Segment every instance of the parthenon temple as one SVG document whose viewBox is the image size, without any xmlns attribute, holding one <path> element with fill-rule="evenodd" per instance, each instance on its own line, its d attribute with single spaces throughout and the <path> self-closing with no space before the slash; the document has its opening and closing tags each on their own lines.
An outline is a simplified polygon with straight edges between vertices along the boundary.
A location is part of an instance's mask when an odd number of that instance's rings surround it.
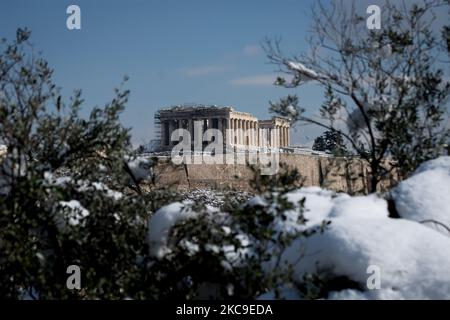
<svg viewBox="0 0 450 320">
<path fill-rule="evenodd" d="M 216 140 L 206 133 L 208 129 L 218 129 L 222 134 L 223 144 L 228 147 L 256 149 L 262 147 L 281 148 L 290 146 L 290 121 L 286 118 L 276 116 L 269 120 L 259 120 L 250 113 L 236 111 L 231 107 L 225 107 L 198 105 L 180 105 L 162 109 L 155 116 L 160 125 L 160 131 L 161 151 L 168 151 L 181 140 L 174 139 L 173 134 L 176 129 L 185 129 L 185 132 L 189 132 L 191 140 L 194 145 L 199 139 L 204 146 L 205 142 L 205 134 L 207 142 Z"/>
</svg>

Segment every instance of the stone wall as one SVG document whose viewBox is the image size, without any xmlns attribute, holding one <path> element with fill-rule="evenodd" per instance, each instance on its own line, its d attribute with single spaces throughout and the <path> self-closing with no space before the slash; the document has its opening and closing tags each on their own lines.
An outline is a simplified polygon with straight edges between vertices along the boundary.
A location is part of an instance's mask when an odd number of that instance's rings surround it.
<svg viewBox="0 0 450 320">
<path fill-rule="evenodd" d="M 360 159 L 334 158 L 312 155 L 288 154 L 280 154 L 280 162 L 284 163 L 291 168 L 297 168 L 305 180 L 304 186 L 321 186 L 328 189 L 355 194 L 362 193 L 367 193 L 369 183 L 368 178 L 369 169 L 366 163 Z M 159 157 L 159 162 L 155 170 L 157 177 L 157 185 L 166 186 L 172 186 L 179 190 L 190 190 L 198 188 L 209 188 L 222 190 L 229 189 L 247 191 L 251 191 L 249 183 L 253 176 L 252 170 L 247 165 L 231 164 L 187 164 L 176 166 L 172 164 L 169 157 Z M 397 177 L 391 177 L 381 182 L 380 187 L 381 191 L 385 190 L 395 183 Z"/>
</svg>

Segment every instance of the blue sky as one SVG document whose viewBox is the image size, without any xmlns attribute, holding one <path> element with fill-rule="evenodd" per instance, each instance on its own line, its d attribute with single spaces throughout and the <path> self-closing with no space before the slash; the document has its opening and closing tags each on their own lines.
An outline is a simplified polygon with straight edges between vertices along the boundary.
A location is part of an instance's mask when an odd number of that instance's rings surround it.
<svg viewBox="0 0 450 320">
<path fill-rule="evenodd" d="M 128 106 L 121 119 L 124 125 L 132 128 L 133 144 L 147 143 L 153 134 L 153 114 L 160 107 L 187 102 L 192 102 L 234 106 L 237 110 L 251 112 L 259 118 L 268 118 L 268 100 L 275 101 L 288 94 L 298 93 L 302 106 L 313 112 L 318 109 L 322 101 L 322 90 L 312 84 L 295 90 L 284 89 L 271 85 L 276 76 L 274 72 L 276 67 L 270 64 L 260 48 L 261 41 L 266 37 L 282 36 L 285 53 L 296 53 L 307 50 L 306 41 L 307 31 L 310 24 L 310 10 L 313 0 L 256 0 L 236 1 L 226 0 L 145 1 L 137 0 L 121 1 L 115 0 L 65 1 L 1 0 L 0 5 L 0 37 L 13 38 L 17 27 L 28 27 L 33 31 L 32 41 L 55 70 L 55 80 L 67 97 L 74 89 L 82 88 L 87 110 L 92 105 L 102 105 L 111 99 L 113 87 L 119 85 L 124 74 L 130 77 L 126 87 L 132 91 Z M 82 30 L 69 31 L 66 27 L 66 8 L 71 4 L 80 5 Z M 320 129 L 309 126 L 293 132 L 293 142 L 307 143 L 320 133 Z"/>
</svg>

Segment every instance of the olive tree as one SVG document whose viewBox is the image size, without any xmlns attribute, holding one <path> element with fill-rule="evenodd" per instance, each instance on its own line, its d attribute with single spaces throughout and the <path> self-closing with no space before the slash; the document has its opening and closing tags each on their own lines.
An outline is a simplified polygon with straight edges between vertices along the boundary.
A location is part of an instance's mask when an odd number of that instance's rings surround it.
<svg viewBox="0 0 450 320">
<path fill-rule="evenodd" d="M 403 5 L 386 1 L 381 9 L 382 21 L 381 30 L 369 30 L 366 25 L 365 9 L 362 13 L 355 4 L 348 1 L 333 1 L 326 5 L 320 2 L 313 8 L 313 21 L 309 41 L 310 51 L 299 55 L 287 56 L 282 52 L 279 39 L 266 40 L 264 47 L 270 62 L 274 63 L 286 75 L 277 79 L 276 84 L 289 88 L 295 88 L 312 81 L 325 88 L 326 98 L 320 109 L 320 116 L 307 116 L 296 95 L 291 95 L 276 103 L 271 103 L 271 111 L 289 117 L 295 122 L 312 123 L 325 129 L 338 132 L 347 142 L 356 154 L 368 162 L 371 171 L 370 192 L 376 192 L 379 181 L 394 171 L 404 178 L 421 163 L 442 153 L 449 134 L 447 102 L 450 92 L 448 50 L 448 27 L 438 27 L 435 11 L 444 8 L 449 1 L 426 0 Z"/>
<path fill-rule="evenodd" d="M 139 191 L 136 180 L 127 164 L 131 144 L 129 131 L 120 124 L 119 116 L 127 101 L 130 92 L 121 88 L 114 90 L 114 98 L 103 107 L 93 107 L 88 117 L 81 117 L 80 112 L 83 102 L 80 90 L 76 92 L 66 103 L 52 79 L 53 72 L 44 59 L 36 54 L 29 40 L 30 34 L 28 30 L 18 29 L 15 40 L 10 42 L 3 40 L 0 55 L 0 144 L 6 145 L 6 153 L 0 157 L 0 257 L 0 298 L 119 298 L 128 296 L 129 286 L 139 274 L 139 257 L 146 252 L 145 229 L 148 201 Z M 81 268 L 81 290 L 70 290 L 66 285 L 67 269 L 72 264 Z"/>
</svg>

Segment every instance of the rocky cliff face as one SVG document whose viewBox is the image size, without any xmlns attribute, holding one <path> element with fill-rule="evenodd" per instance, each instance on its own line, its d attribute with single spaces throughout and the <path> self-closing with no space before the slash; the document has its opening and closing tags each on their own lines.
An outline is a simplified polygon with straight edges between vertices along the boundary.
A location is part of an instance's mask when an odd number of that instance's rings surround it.
<svg viewBox="0 0 450 320">
<path fill-rule="evenodd" d="M 251 169 L 247 165 L 239 164 L 189 164 L 175 165 L 171 162 L 170 157 L 160 157 L 155 171 L 157 175 L 157 185 L 166 186 L 170 185 L 181 191 L 187 191 L 201 188 L 221 190 L 232 190 L 251 191 L 249 183 L 253 176 Z M 335 191 L 356 194 L 367 193 L 369 168 L 365 162 L 359 159 L 343 158 L 332 158 L 313 155 L 285 154 L 280 154 L 280 163 L 285 163 L 288 167 L 297 168 L 304 178 L 304 186 L 321 186 Z M 380 192 L 397 183 L 397 178 L 394 174 L 380 183 Z"/>
</svg>

